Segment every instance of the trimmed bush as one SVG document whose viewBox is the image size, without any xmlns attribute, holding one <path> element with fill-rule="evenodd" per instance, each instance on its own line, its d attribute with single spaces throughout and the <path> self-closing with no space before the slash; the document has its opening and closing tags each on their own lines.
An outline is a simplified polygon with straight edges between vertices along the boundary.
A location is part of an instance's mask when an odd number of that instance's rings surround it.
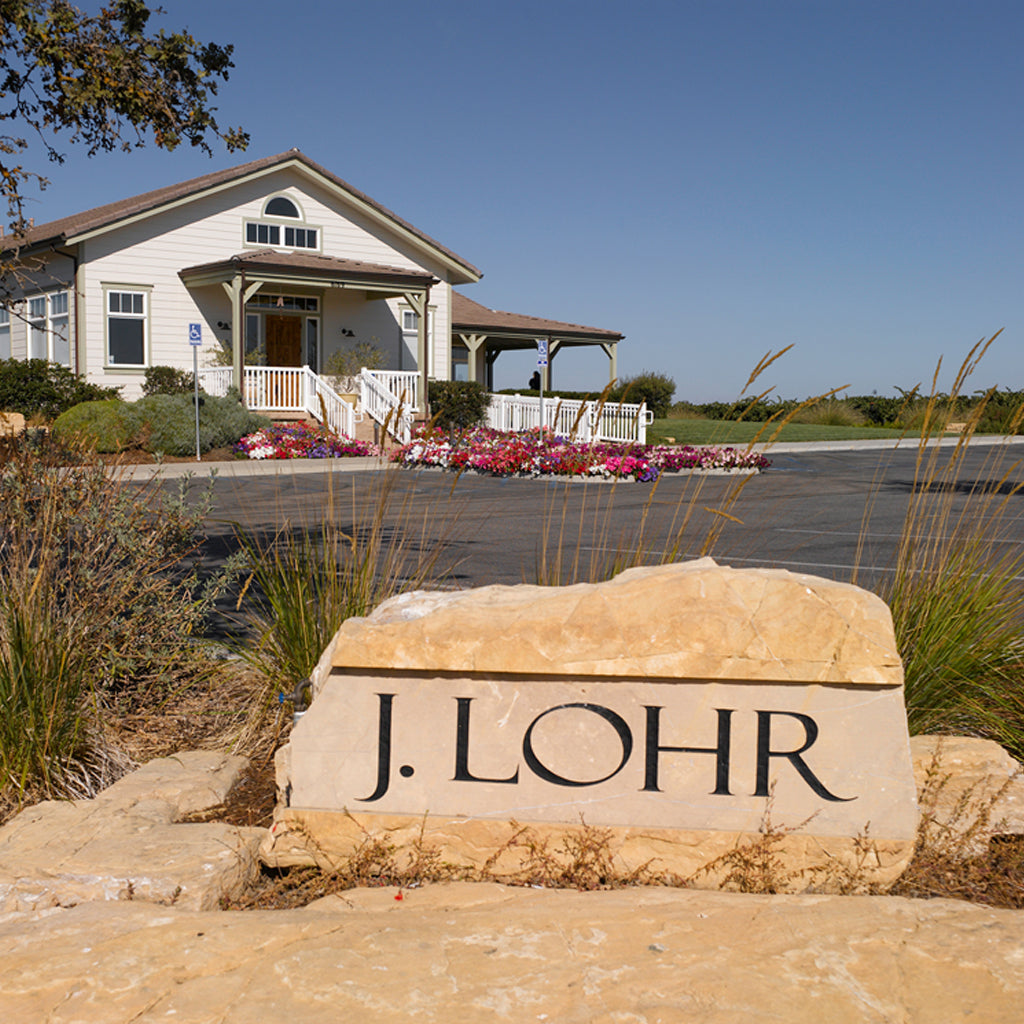
<svg viewBox="0 0 1024 1024">
<path fill-rule="evenodd" d="M 66 444 L 83 444 L 101 453 L 116 453 L 138 444 L 141 421 L 133 405 L 117 399 L 83 402 L 60 414 L 54 422 L 52 430 L 55 439 Z"/>
<path fill-rule="evenodd" d="M 657 418 L 665 418 L 670 410 L 675 389 L 674 379 L 664 374 L 644 370 L 639 375 L 624 379 L 610 390 L 608 397 L 609 402 L 625 402 L 629 404 L 646 403 L 647 408 Z"/>
<path fill-rule="evenodd" d="M 179 456 L 194 453 L 196 446 L 195 423 L 195 409 L 192 396 L 183 394 L 174 395 L 156 394 L 141 399 L 134 405 L 140 420 L 143 445 L 148 452 Z M 238 401 L 237 392 L 223 397 L 200 394 L 200 450 L 204 452 L 211 449 L 234 445 L 242 437 L 268 426 L 271 422 L 266 418 L 250 412 Z"/>
<path fill-rule="evenodd" d="M 832 397 L 824 400 L 796 413 L 791 422 L 831 426 L 864 426 L 868 421 L 867 416 L 859 411 L 854 405 L 847 400 Z"/>
<path fill-rule="evenodd" d="M 65 411 L 83 402 L 117 398 L 120 388 L 106 387 L 90 383 L 61 365 L 37 359 L 28 360 L 8 359 L 0 361 L 0 410 L 20 412 L 27 419 L 39 416 L 51 421 Z"/>
<path fill-rule="evenodd" d="M 466 430 L 481 423 L 484 419 L 490 400 L 483 383 L 474 381 L 429 381 L 428 399 L 434 423 L 440 428 L 450 431 Z"/>
<path fill-rule="evenodd" d="M 195 384 L 193 373 L 170 366 L 154 366 L 146 369 L 143 387 L 143 395 L 148 396 L 156 394 L 194 394 Z"/>
</svg>

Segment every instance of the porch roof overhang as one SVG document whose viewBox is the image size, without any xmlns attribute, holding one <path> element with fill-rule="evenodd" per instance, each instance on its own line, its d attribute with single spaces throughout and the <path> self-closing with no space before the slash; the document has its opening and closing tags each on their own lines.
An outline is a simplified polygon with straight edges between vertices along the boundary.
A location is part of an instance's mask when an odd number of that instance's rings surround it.
<svg viewBox="0 0 1024 1024">
<path fill-rule="evenodd" d="M 283 252 L 268 249 L 248 251 L 222 260 L 186 268 L 179 272 L 180 278 L 188 288 L 210 285 L 227 284 L 242 275 L 249 284 L 270 284 L 281 287 L 311 287 L 362 290 L 375 298 L 404 296 L 411 291 L 423 292 L 439 282 L 428 272 L 394 267 L 309 253 Z"/>
<path fill-rule="evenodd" d="M 454 291 L 452 297 L 452 330 L 454 335 L 485 335 L 489 347 L 509 350 L 534 348 L 538 338 L 557 340 L 561 347 L 616 344 L 624 338 L 623 334 L 610 330 L 490 309 Z"/>
</svg>

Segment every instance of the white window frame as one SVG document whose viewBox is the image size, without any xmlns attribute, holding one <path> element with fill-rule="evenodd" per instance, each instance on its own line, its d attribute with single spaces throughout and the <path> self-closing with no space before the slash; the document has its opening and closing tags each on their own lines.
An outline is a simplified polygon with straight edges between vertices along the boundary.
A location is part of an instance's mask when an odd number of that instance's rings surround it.
<svg viewBox="0 0 1024 1024">
<path fill-rule="evenodd" d="M 152 286 L 133 284 L 103 284 L 104 318 L 104 367 L 113 370 L 133 370 L 144 369 L 150 365 L 151 328 L 150 327 Z M 138 363 L 116 362 L 111 359 L 111 344 L 110 329 L 112 319 L 142 322 L 142 362 Z M 130 295 L 133 299 L 137 296 L 141 296 L 142 311 L 111 310 L 111 299 L 114 294 L 121 296 Z"/>
<path fill-rule="evenodd" d="M 261 214 L 263 218 L 272 219 L 285 219 L 299 221 L 304 221 L 304 217 L 301 205 L 291 196 L 283 193 L 279 193 L 268 198 L 265 202 Z M 283 214 L 272 214 L 268 212 L 268 208 L 272 202 L 277 199 L 283 199 L 292 205 L 297 212 L 294 216 Z"/>
<path fill-rule="evenodd" d="M 49 316 L 48 331 L 48 348 L 50 361 L 57 363 L 70 369 L 72 364 L 72 349 L 70 331 L 70 299 L 68 291 L 61 290 L 49 293 L 47 307 Z M 62 342 L 66 348 L 67 356 L 66 360 L 57 358 L 57 350 L 58 342 Z M 63 309 L 57 308 L 61 305 Z"/>
<path fill-rule="evenodd" d="M 70 333 L 70 298 L 68 289 L 62 289 L 55 291 L 30 295 L 25 297 L 26 347 L 26 358 L 57 362 L 66 367 L 71 368 L 72 351 Z M 59 333 L 67 346 L 67 361 L 56 359 L 56 340 Z M 55 309 L 61 298 L 64 309 Z M 10 331 L 8 311 L 8 336 Z"/>
<path fill-rule="evenodd" d="M 10 311 L 7 307 L 0 306 L 0 359 L 12 359 Z"/>
<path fill-rule="evenodd" d="M 27 344 L 26 353 L 29 360 L 35 359 L 48 360 L 49 356 L 49 348 L 47 332 L 47 299 L 44 293 L 26 297 L 26 306 Z"/>
<path fill-rule="evenodd" d="M 259 218 L 247 219 L 243 222 L 243 243 L 246 247 L 267 248 L 289 251 L 322 252 L 323 227 L 307 224 L 301 203 L 288 194 L 278 194 L 268 198 L 263 204 Z M 267 213 L 267 208 L 272 201 L 279 198 L 287 200 L 297 210 L 297 216 Z M 259 237 L 261 233 L 265 236 L 262 242 Z M 250 232 L 256 237 L 250 239 Z M 290 231 L 291 241 L 287 240 Z"/>
<path fill-rule="evenodd" d="M 245 240 L 246 244 L 251 246 L 280 248 L 281 225 L 262 221 L 247 221 L 245 227 L 246 236 Z M 261 231 L 267 236 L 262 241 L 259 237 Z M 257 237 L 250 239 L 250 233 Z M 276 239 L 270 236 L 275 235 Z"/>
</svg>

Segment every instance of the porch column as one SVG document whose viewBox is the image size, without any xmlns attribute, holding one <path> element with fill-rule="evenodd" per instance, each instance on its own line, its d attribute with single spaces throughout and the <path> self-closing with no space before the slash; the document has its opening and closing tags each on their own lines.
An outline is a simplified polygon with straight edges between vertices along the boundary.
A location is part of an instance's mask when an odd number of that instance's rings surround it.
<svg viewBox="0 0 1024 1024">
<path fill-rule="evenodd" d="M 417 315 L 417 370 L 420 376 L 421 414 L 427 416 L 427 403 L 429 372 L 429 356 L 427 335 L 430 289 L 428 285 L 423 292 L 404 292 L 404 297 Z"/>
<path fill-rule="evenodd" d="M 240 274 L 236 273 L 229 282 L 223 282 L 223 286 L 229 297 L 231 307 L 232 385 L 237 388 L 242 396 L 243 404 L 245 400 L 243 388 L 244 338 L 244 304 L 242 278 Z"/>
<path fill-rule="evenodd" d="M 486 379 L 485 383 L 486 389 L 490 392 L 494 392 L 494 376 L 493 371 L 494 365 L 501 351 L 500 349 L 486 349 L 485 354 Z"/>
<path fill-rule="evenodd" d="M 550 391 L 552 387 L 552 372 L 554 357 L 561 347 L 561 341 L 555 339 L 549 338 L 548 343 L 548 366 L 543 369 L 545 390 Z"/>
<path fill-rule="evenodd" d="M 237 388 L 245 404 L 244 380 L 245 312 L 245 304 L 261 287 L 261 282 L 246 283 L 244 269 L 240 269 L 232 277 L 230 283 L 222 282 L 223 286 L 229 297 L 231 303 L 232 377 L 233 386 Z"/>
<path fill-rule="evenodd" d="M 478 356 L 481 346 L 483 346 L 487 339 L 487 335 L 481 334 L 459 334 L 459 339 L 467 349 L 469 354 L 468 365 L 468 379 L 471 381 L 477 381 L 479 376 L 478 369 L 479 360 Z"/>
<path fill-rule="evenodd" d="M 617 378 L 617 342 L 601 343 L 601 347 L 609 358 L 610 362 L 610 370 L 609 383 L 614 384 Z"/>
</svg>

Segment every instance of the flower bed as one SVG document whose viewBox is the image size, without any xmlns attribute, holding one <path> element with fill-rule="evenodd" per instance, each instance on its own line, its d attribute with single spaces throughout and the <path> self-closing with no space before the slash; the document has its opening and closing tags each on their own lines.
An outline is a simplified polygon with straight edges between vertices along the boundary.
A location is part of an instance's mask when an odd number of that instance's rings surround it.
<svg viewBox="0 0 1024 1024">
<path fill-rule="evenodd" d="M 457 447 L 453 447 L 444 433 L 422 433 L 406 445 L 391 451 L 391 460 L 406 466 L 427 466 L 499 476 L 531 476 L 552 475 L 653 481 L 663 472 L 728 470 L 757 471 L 770 465 L 769 459 L 757 453 L 727 448 L 702 448 L 571 442 L 547 432 L 542 437 L 537 430 L 516 434 L 481 428 L 464 435 Z"/>
<path fill-rule="evenodd" d="M 300 422 L 292 424 L 276 424 L 241 438 L 234 447 L 235 453 L 251 459 L 278 459 L 355 457 L 380 455 L 380 450 L 377 446 L 336 434 L 325 428 L 307 423 Z"/>
</svg>

